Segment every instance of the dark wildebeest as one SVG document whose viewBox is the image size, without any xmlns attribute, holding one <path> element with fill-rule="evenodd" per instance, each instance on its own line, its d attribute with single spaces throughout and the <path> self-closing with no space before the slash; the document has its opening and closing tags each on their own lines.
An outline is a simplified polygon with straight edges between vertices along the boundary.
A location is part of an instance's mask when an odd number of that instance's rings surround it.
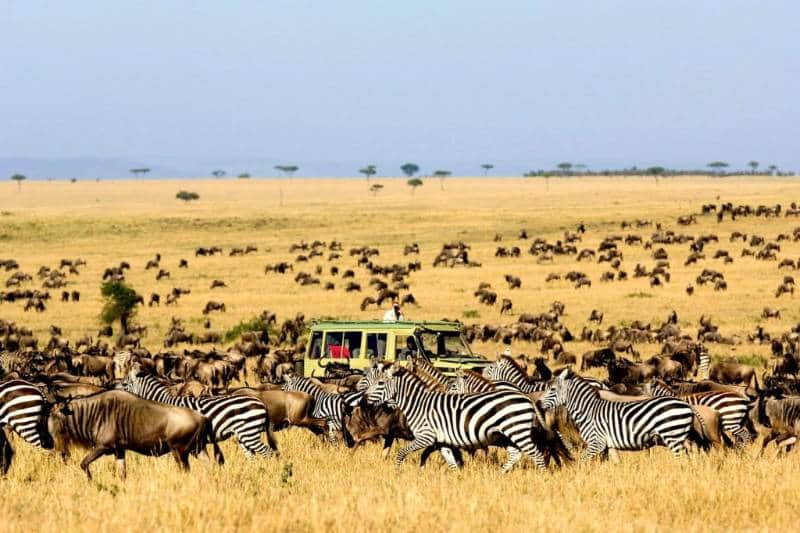
<svg viewBox="0 0 800 533">
<path fill-rule="evenodd" d="M 587 368 L 596 367 L 603 367 L 607 366 L 609 362 L 614 361 L 616 358 L 615 354 L 612 348 L 609 347 L 600 349 L 588 351 L 582 355 L 581 372 Z"/>
<path fill-rule="evenodd" d="M 273 431 L 277 431 L 290 425 L 307 428 L 317 435 L 325 435 L 328 431 L 327 419 L 313 417 L 314 398 L 309 394 L 298 391 L 268 390 L 260 390 L 249 388 L 240 388 L 231 393 L 235 395 L 244 395 L 258 398 L 267 408 L 270 420 L 274 427 Z"/>
<path fill-rule="evenodd" d="M 500 314 L 502 314 L 511 313 L 513 306 L 513 304 L 511 300 L 507 298 L 503 298 L 501 305 Z"/>
<path fill-rule="evenodd" d="M 210 427 L 203 416 L 189 409 L 170 406 L 142 399 L 127 392 L 115 390 L 56 404 L 51 410 L 48 419 L 48 429 L 53 439 L 55 448 L 65 461 L 68 456 L 68 445 L 73 442 L 89 448 L 89 452 L 81 462 L 81 468 L 86 472 L 88 479 L 92 479 L 89 465 L 103 455 L 114 454 L 117 460 L 118 474 L 123 480 L 126 476 L 125 451 L 131 450 L 144 455 L 159 456 L 171 452 L 179 466 L 186 471 L 189 467 L 188 458 L 189 454 L 205 453 L 205 447 L 211 437 Z"/>
<path fill-rule="evenodd" d="M 742 384 L 748 387 L 752 385 L 756 391 L 760 390 L 756 373 L 754 368 L 750 366 L 733 362 L 713 362 L 709 369 L 709 379 L 722 384 Z"/>
<path fill-rule="evenodd" d="M 218 311 L 225 312 L 227 308 L 223 302 L 213 301 L 208 301 L 202 312 L 205 315 L 209 314 L 212 311 Z"/>
</svg>

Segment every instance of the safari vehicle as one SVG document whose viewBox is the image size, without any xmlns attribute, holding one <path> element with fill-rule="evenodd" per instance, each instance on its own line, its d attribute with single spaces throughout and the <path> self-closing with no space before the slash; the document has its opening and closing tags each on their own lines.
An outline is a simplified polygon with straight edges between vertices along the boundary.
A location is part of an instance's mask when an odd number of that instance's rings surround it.
<svg viewBox="0 0 800 533">
<path fill-rule="evenodd" d="M 480 370 L 489 363 L 484 357 L 474 354 L 461 334 L 461 324 L 457 322 L 433 321 L 403 321 L 395 322 L 373 321 L 326 321 L 313 321 L 303 363 L 302 375 L 321 377 L 331 375 L 333 368 L 338 372 L 363 370 L 369 366 L 372 358 L 403 362 L 416 355 L 424 357 L 445 374 L 451 375 L 459 368 Z"/>
</svg>

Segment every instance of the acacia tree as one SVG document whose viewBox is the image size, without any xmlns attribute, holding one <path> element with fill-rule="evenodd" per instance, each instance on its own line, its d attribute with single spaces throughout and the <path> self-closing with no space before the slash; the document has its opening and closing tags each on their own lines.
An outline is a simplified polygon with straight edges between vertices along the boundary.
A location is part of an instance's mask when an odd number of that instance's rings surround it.
<svg viewBox="0 0 800 533">
<path fill-rule="evenodd" d="M 417 178 L 412 178 L 407 181 L 407 185 L 411 187 L 412 195 L 413 197 L 416 188 L 423 185 L 423 181 L 421 179 Z"/>
<path fill-rule="evenodd" d="M 378 193 L 379 192 L 384 188 L 384 184 L 376 183 L 371 185 L 369 189 L 372 194 L 376 197 Z"/>
<path fill-rule="evenodd" d="M 438 170 L 434 171 L 433 176 L 439 178 L 440 180 L 440 186 L 441 190 L 444 190 L 444 182 L 445 178 L 446 178 L 452 174 L 451 171 L 445 170 Z"/>
<path fill-rule="evenodd" d="M 655 181 L 656 185 L 658 185 L 658 180 L 659 176 L 663 175 L 665 171 L 665 168 L 661 166 L 653 166 L 646 169 L 646 173 L 653 176 Z"/>
<path fill-rule="evenodd" d="M 128 171 L 134 175 L 134 177 L 142 177 L 139 175 L 145 175 L 151 171 L 151 169 L 149 168 L 144 167 L 140 168 L 133 168 Z"/>
<path fill-rule="evenodd" d="M 226 175 L 226 171 L 218 169 L 211 172 L 212 175 L 217 178 L 220 178 Z"/>
<path fill-rule="evenodd" d="M 130 322 L 135 314 L 137 302 L 139 301 L 139 296 L 134 290 L 121 281 L 109 281 L 103 283 L 101 287 L 101 295 L 103 296 L 104 302 L 100 317 L 100 320 L 105 324 L 109 325 L 118 320 L 120 324 L 123 333 L 127 333 Z"/>
<path fill-rule="evenodd" d="M 488 172 L 494 168 L 494 165 L 492 164 L 485 163 L 480 165 L 480 166 L 484 171 L 484 176 L 488 175 Z"/>
<path fill-rule="evenodd" d="M 400 168 L 405 175 L 410 178 L 414 176 L 418 171 L 419 173 L 420 168 L 417 164 L 413 163 L 404 163 Z"/>
<path fill-rule="evenodd" d="M 273 168 L 283 173 L 291 178 L 296 171 L 299 170 L 299 167 L 295 165 L 277 165 Z"/>
<path fill-rule="evenodd" d="M 759 161 L 752 160 L 747 163 L 748 165 L 751 169 L 751 174 L 755 174 L 759 165 Z"/>
<path fill-rule="evenodd" d="M 720 174 L 724 173 L 724 169 L 730 165 L 726 162 L 722 161 L 712 161 L 706 165 L 715 173 Z"/>
<path fill-rule="evenodd" d="M 10 177 L 11 180 L 16 181 L 16 182 L 18 186 L 18 193 L 21 189 L 21 182 L 27 179 L 25 175 L 17 173 L 16 173 L 11 176 Z"/>
<path fill-rule="evenodd" d="M 376 165 L 372 164 L 370 164 L 365 167 L 358 170 L 358 172 L 364 174 L 368 183 L 369 183 L 370 178 L 377 173 L 377 169 Z"/>
<path fill-rule="evenodd" d="M 569 174 L 572 168 L 572 164 L 569 162 L 562 162 L 557 165 L 557 166 L 561 171 L 561 172 L 566 175 L 570 175 Z"/>
<path fill-rule="evenodd" d="M 772 164 L 767 167 L 770 175 L 771 175 L 775 174 L 778 169 L 778 168 L 776 165 Z"/>
</svg>

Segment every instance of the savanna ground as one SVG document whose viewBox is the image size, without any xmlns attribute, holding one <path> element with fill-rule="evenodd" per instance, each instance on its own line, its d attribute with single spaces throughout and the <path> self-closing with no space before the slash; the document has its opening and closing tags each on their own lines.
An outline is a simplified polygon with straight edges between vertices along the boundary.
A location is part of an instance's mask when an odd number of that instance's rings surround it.
<svg viewBox="0 0 800 533">
<path fill-rule="evenodd" d="M 148 326 L 146 345 L 158 350 L 171 316 L 183 317 L 190 331 L 202 331 L 202 307 L 208 299 L 224 300 L 228 312 L 212 314 L 212 330 L 222 332 L 268 308 L 284 319 L 302 311 L 308 317 L 379 318 L 384 310 L 359 312 L 369 277 L 346 252 L 351 246 L 371 245 L 380 248 L 379 265 L 416 259 L 402 256 L 403 244 L 419 242 L 423 269 L 410 277 L 411 290 L 421 305 L 405 309 L 409 319 L 460 319 L 465 322 L 502 323 L 515 320 L 476 302 L 472 293 L 480 281 L 489 281 L 501 297 L 511 297 L 516 313 L 545 311 L 555 299 L 566 303 L 565 325 L 578 334 L 593 308 L 606 312 L 604 326 L 640 319 L 658 324 L 675 308 L 683 329 L 693 331 L 701 314 L 711 314 L 723 333 L 744 336 L 762 323 L 769 333 L 783 332 L 800 320 L 800 312 L 791 296 L 773 297 L 783 274 L 774 263 L 739 257 L 744 244 L 727 242 L 734 229 L 772 239 L 800 225 L 800 220 L 749 217 L 717 224 L 715 217 L 698 217 L 698 226 L 677 227 L 676 216 L 698 212 L 702 203 L 788 204 L 800 198 L 800 186 L 794 180 L 757 177 L 745 179 L 664 179 L 659 181 L 630 178 L 551 179 L 548 188 L 542 179 L 447 179 L 443 189 L 431 179 L 413 195 L 403 180 L 380 180 L 386 187 L 374 197 L 363 180 L 250 180 L 29 182 L 0 184 L 0 257 L 13 258 L 32 276 L 41 265 L 57 266 L 60 259 L 82 257 L 88 262 L 77 277 L 71 275 L 69 289 L 81 291 L 81 303 L 49 302 L 46 313 L 23 312 L 21 304 L 0 303 L 0 317 L 31 327 L 44 343 L 50 323 L 62 327 L 66 338 L 97 334 L 101 304 L 99 289 L 103 269 L 125 260 L 132 265 L 126 279 L 140 294 L 167 293 L 174 285 L 192 289 L 175 307 L 140 308 L 136 321 Z M 0 525 L 7 530 L 422 530 L 612 529 L 637 531 L 662 529 L 755 530 L 794 529 L 800 488 L 798 456 L 756 458 L 752 449 L 742 454 L 718 452 L 676 461 L 664 450 L 623 454 L 621 464 L 588 464 L 538 474 L 530 465 L 504 476 L 498 472 L 504 452 L 468 462 L 463 472 L 449 473 L 437 458 L 424 472 L 417 469 L 418 456 L 412 456 L 399 473 L 374 445 L 356 452 L 329 449 L 301 430 L 278 432 L 279 460 L 246 461 L 232 442 L 225 445 L 227 464 L 221 469 L 193 461 L 193 472 L 183 476 L 169 457 L 154 459 L 130 455 L 127 482 L 116 480 L 110 458 L 94 463 L 95 482 L 89 484 L 78 467 L 79 450 L 67 466 L 15 439 L 16 462 L 0 486 Z M 650 235 L 652 228 L 620 230 L 620 221 L 640 218 L 664 223 L 666 228 L 695 235 L 715 232 L 721 239 L 706 248 L 706 261 L 684 268 L 688 245 L 669 246 L 672 282 L 651 290 L 646 278 L 600 284 L 599 277 L 609 266 L 557 256 L 553 264 L 538 265 L 516 233 L 521 229 L 552 242 L 584 221 L 588 231 L 579 247 L 595 247 L 608 233 Z M 335 292 L 294 284 L 293 275 L 264 274 L 264 265 L 295 258 L 287 251 L 291 242 L 342 240 L 345 251 L 337 266 L 354 269 L 364 293 L 344 293 L 341 280 L 329 275 L 327 257 L 295 266 L 295 272 L 324 265 L 323 281 L 335 281 Z M 430 264 L 444 242 L 465 240 L 482 268 L 432 268 Z M 768 361 L 768 347 L 746 344 L 710 347 L 714 356 L 734 356 L 761 366 Z M 691 297 L 683 290 L 705 266 L 723 271 L 730 287 L 725 293 L 699 286 Z M 588 273 L 593 287 L 576 291 L 567 281 L 545 284 L 545 275 L 575 269 Z M 631 274 L 637 261 L 651 268 L 654 261 L 641 246 L 622 246 L 625 270 Z M 159 281 L 143 265 L 158 251 L 171 279 Z M 522 258 L 494 259 L 496 245 L 522 247 Z M 224 256 L 194 258 L 195 246 L 223 246 Z M 258 253 L 242 257 L 226 256 L 232 246 L 258 245 Z M 800 258 L 800 243 L 783 242 L 779 257 Z M 181 188 L 198 192 L 201 200 L 187 205 L 174 198 Z M 782 319 L 766 321 L 759 317 L 765 304 L 782 309 Z M 502 275 L 511 273 L 522 278 L 522 290 L 508 291 Z M 716 249 L 728 249 L 735 261 L 727 266 L 711 258 Z M 492 358 L 501 347 L 491 343 L 472 347 Z M 230 287 L 209 291 L 210 281 L 222 278 Z M 536 354 L 535 345 L 514 345 L 513 350 Z M 590 346 L 573 342 L 566 349 L 579 354 Z M 654 346 L 638 346 L 644 357 L 659 350 Z M 180 258 L 189 259 L 189 269 L 177 269 Z"/>
</svg>

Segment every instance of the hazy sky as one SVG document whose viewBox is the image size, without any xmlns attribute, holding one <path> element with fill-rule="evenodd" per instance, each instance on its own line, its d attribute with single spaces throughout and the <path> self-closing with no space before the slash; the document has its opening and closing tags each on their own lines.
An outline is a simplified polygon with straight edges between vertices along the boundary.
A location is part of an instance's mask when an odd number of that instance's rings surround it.
<svg viewBox="0 0 800 533">
<path fill-rule="evenodd" d="M 567 160 L 595 167 L 652 164 L 699 167 L 716 158 L 742 167 L 749 158 L 800 171 L 800 4 L 795 0 L 701 0 L 473 1 L 463 0 L 389 1 L 215 0 L 75 1 L 0 0 L 0 157 L 91 157 L 174 162 L 177 168 L 193 162 L 269 165 L 273 162 L 295 162 L 311 172 L 337 174 L 370 162 L 391 173 L 405 160 L 467 174 L 484 161 L 497 163 L 498 173 L 517 173 Z"/>
</svg>

